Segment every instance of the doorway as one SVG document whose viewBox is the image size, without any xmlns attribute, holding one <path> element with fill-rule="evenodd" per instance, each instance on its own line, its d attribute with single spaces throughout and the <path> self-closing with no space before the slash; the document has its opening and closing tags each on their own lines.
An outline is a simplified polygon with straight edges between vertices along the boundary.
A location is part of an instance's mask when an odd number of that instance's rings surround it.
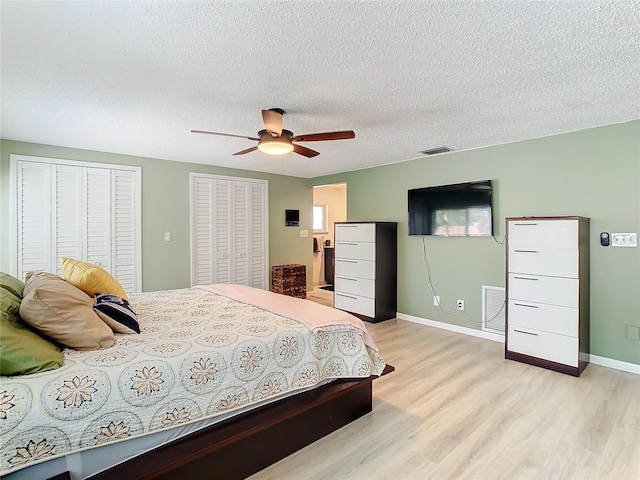
<svg viewBox="0 0 640 480">
<path fill-rule="evenodd" d="M 314 241 L 313 264 L 313 281 L 314 291 L 326 292 L 332 300 L 331 290 L 333 283 L 333 264 L 334 226 L 335 222 L 347 221 L 347 183 L 340 183 L 313 187 L 313 203 L 314 219 L 313 231 Z"/>
</svg>

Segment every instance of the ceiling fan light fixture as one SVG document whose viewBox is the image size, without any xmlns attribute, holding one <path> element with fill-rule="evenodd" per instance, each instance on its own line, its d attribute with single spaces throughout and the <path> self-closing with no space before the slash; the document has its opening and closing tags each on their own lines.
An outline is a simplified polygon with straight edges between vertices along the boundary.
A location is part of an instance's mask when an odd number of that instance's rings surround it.
<svg viewBox="0 0 640 480">
<path fill-rule="evenodd" d="M 250 140 L 258 141 L 258 144 L 250 148 L 245 149 L 232 154 L 235 155 L 243 155 L 258 150 L 268 155 L 284 155 L 293 152 L 308 158 L 313 158 L 321 153 L 293 142 L 306 142 L 349 139 L 355 138 L 355 133 L 351 130 L 317 133 L 294 136 L 292 131 L 288 130 L 282 128 L 282 116 L 285 112 L 280 109 L 270 109 L 268 110 L 262 110 L 263 122 L 266 128 L 258 132 L 258 138 L 254 137 L 201 130 L 192 130 L 192 133 L 198 133 L 243 138 Z"/>
<path fill-rule="evenodd" d="M 258 150 L 264 153 L 271 155 L 281 155 L 289 153 L 293 151 L 294 147 L 292 143 L 288 139 L 280 137 L 275 138 L 267 138 L 261 139 L 258 145 Z"/>
</svg>

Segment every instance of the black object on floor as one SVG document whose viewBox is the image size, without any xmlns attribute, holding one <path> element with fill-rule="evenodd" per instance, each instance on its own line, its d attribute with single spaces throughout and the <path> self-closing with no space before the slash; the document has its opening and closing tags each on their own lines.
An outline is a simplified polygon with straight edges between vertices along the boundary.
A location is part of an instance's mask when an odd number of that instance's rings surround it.
<svg viewBox="0 0 640 480">
<path fill-rule="evenodd" d="M 327 285 L 319 287 L 321 289 L 330 291 L 334 291 L 334 286 L 332 285 Z"/>
</svg>

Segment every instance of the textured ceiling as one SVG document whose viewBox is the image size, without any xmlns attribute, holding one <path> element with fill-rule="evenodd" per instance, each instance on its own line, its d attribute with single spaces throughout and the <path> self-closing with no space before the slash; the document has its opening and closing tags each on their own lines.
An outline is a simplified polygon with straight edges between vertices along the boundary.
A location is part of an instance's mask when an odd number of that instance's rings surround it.
<svg viewBox="0 0 640 480">
<path fill-rule="evenodd" d="M 7 139 L 309 177 L 419 158 L 419 151 L 444 145 L 461 150 L 549 135 L 640 118 L 640 5 L 639 1 L 518 2 L 326 2 L 1 2 L 1 137 Z M 257 151 L 238 157 L 230 154 L 254 145 L 250 140 L 192 134 L 191 128 L 253 136 L 262 128 L 261 108 L 283 107 L 285 127 L 297 134 L 354 129 L 356 139 L 303 144 L 322 153 L 313 160 L 294 154 L 271 158 Z"/>
</svg>

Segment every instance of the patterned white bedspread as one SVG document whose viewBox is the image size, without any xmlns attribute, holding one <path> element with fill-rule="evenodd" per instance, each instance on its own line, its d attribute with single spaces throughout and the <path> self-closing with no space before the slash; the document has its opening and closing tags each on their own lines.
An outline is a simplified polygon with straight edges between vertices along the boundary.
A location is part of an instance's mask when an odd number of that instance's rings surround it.
<svg viewBox="0 0 640 480">
<path fill-rule="evenodd" d="M 284 393 L 307 389 L 328 379 L 379 375 L 385 365 L 375 349 L 364 345 L 362 336 L 351 330 L 313 333 L 302 323 L 199 288 L 130 295 L 138 315 L 142 332 L 138 335 L 116 334 L 117 344 L 109 349 L 85 352 L 67 349 L 63 352 L 65 361 L 61 368 L 49 372 L 19 377 L 0 377 L 0 474 L 4 474 L 69 453 L 123 440 L 239 409 Z"/>
</svg>

